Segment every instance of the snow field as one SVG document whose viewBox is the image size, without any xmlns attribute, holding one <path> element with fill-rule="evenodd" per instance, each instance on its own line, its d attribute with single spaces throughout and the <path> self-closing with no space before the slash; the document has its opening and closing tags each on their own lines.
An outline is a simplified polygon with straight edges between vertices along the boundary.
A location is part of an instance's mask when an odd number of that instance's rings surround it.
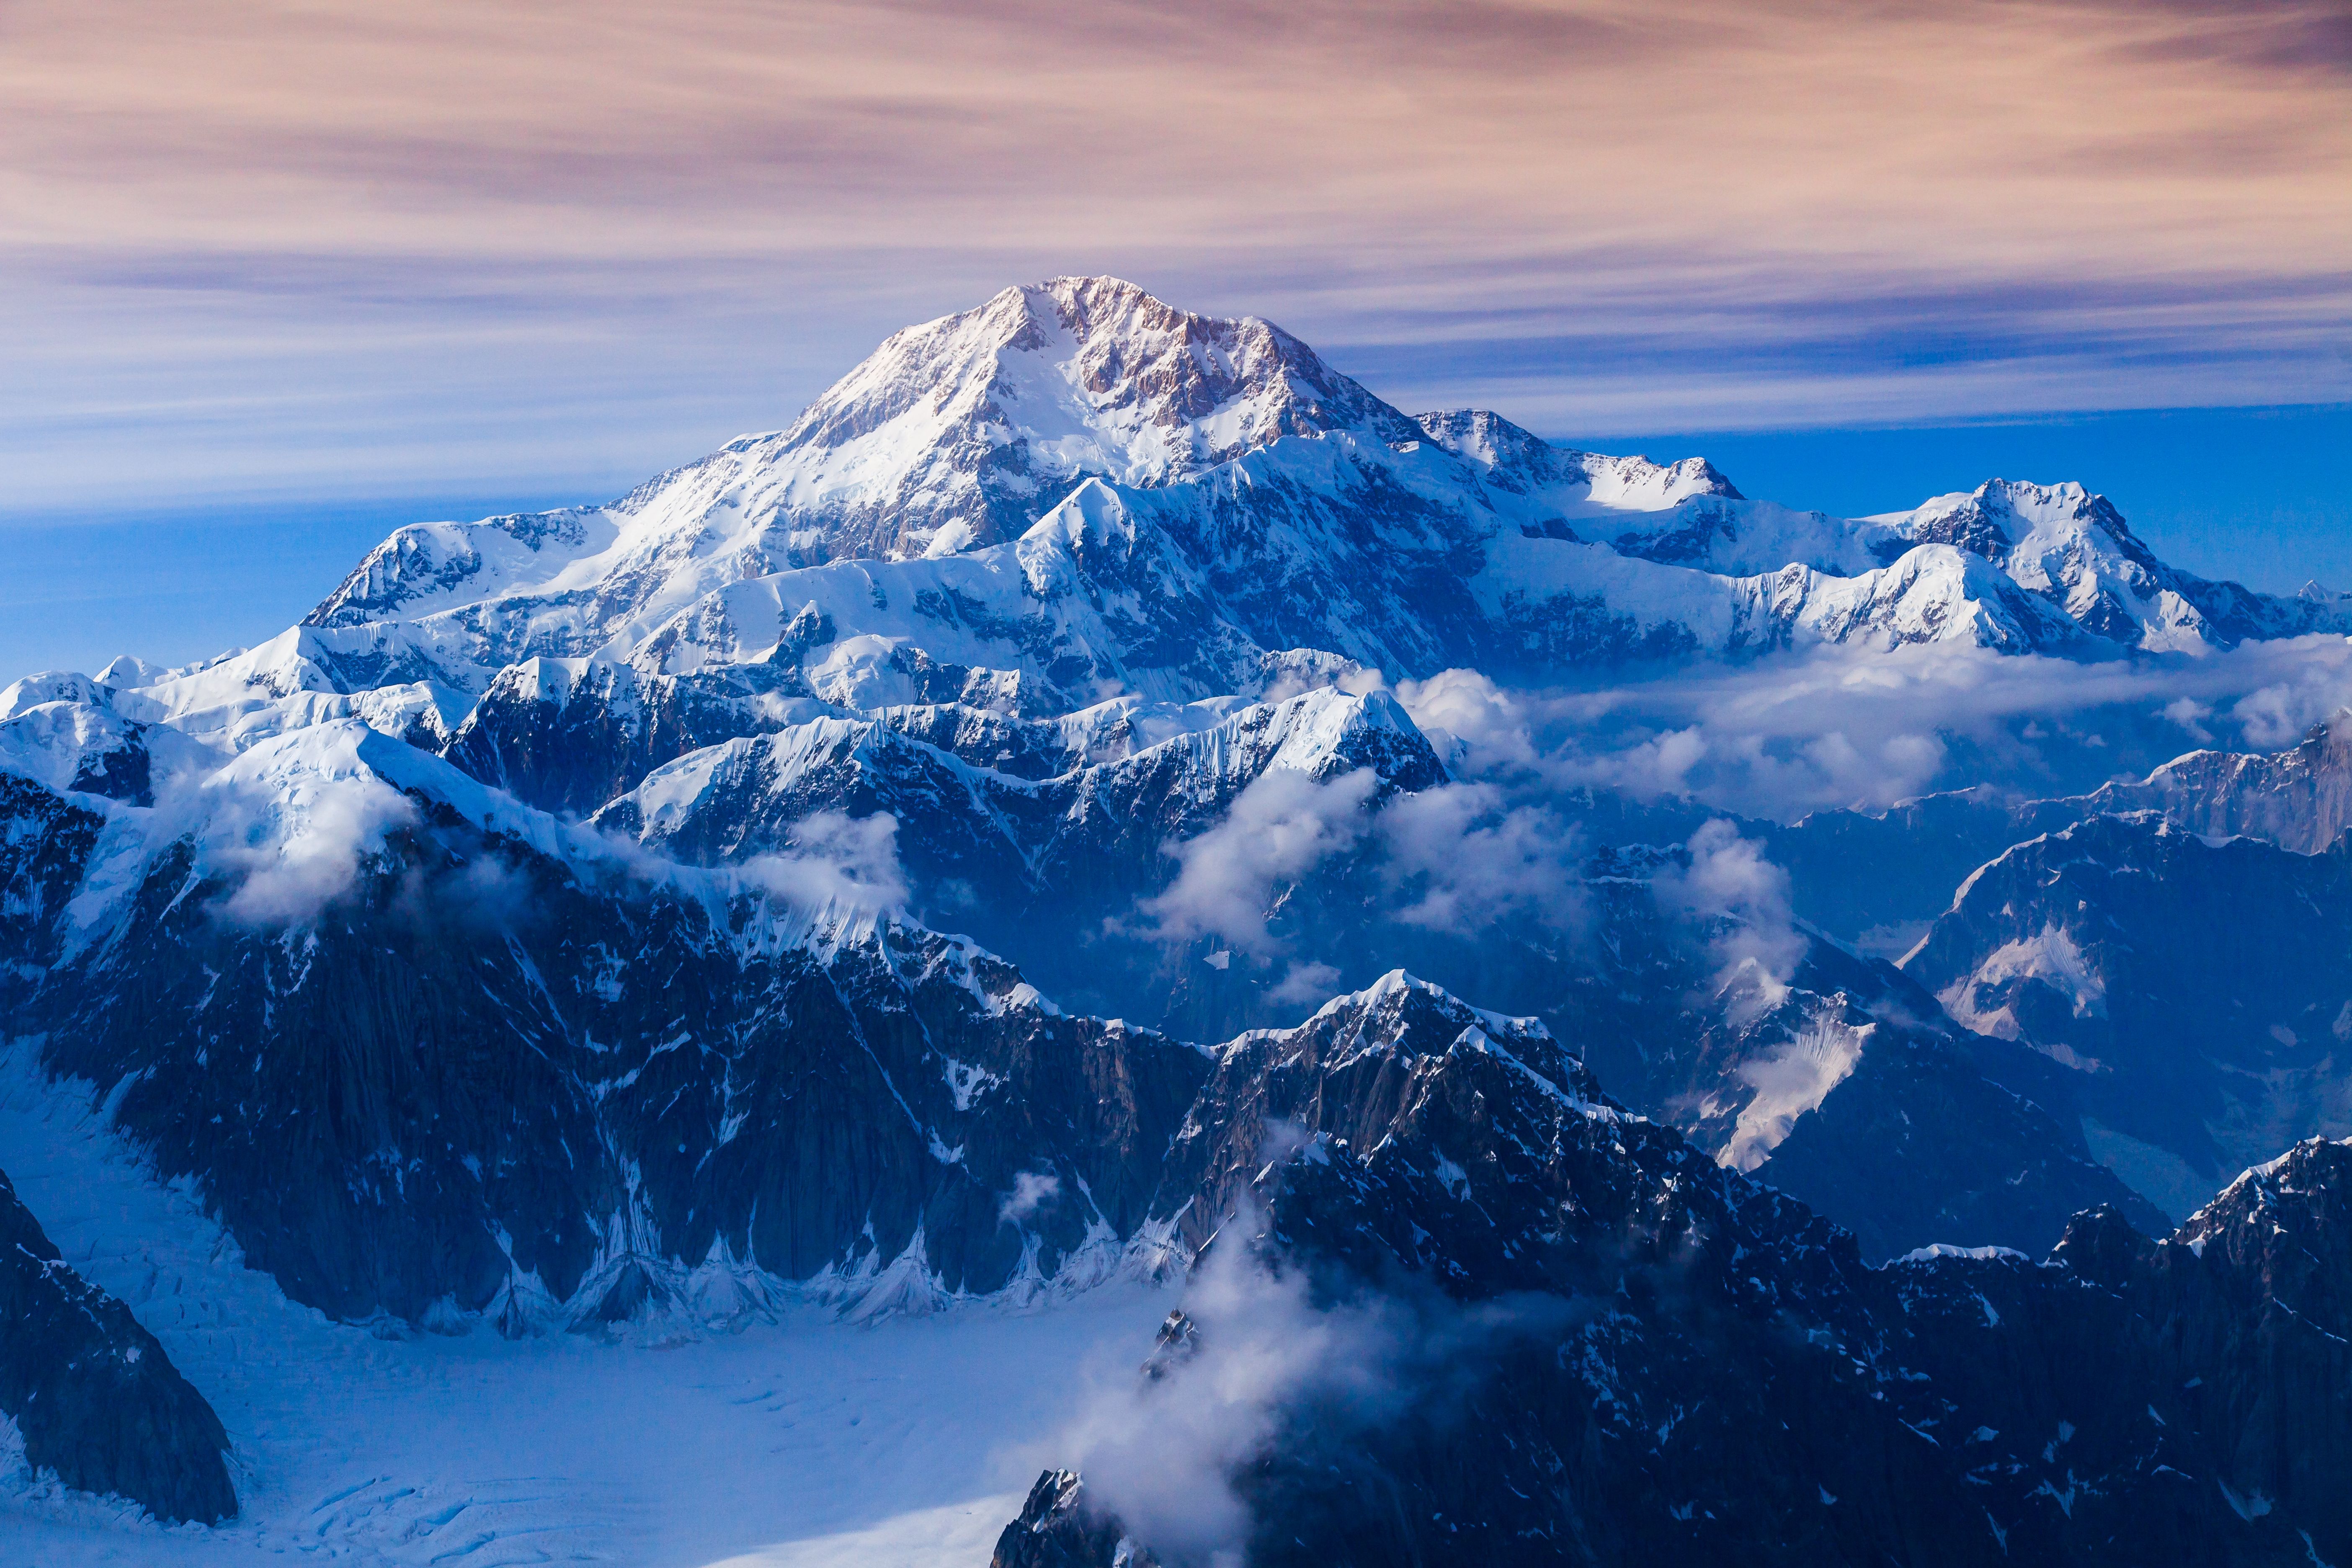
<svg viewBox="0 0 2352 1568">
<path fill-rule="evenodd" d="M 1033 1313 L 982 1307 L 857 1328 L 806 1305 L 737 1334 L 642 1333 L 618 1343 L 570 1336 L 509 1343 L 479 1325 L 469 1335 L 386 1340 L 288 1301 L 268 1277 L 245 1268 L 235 1247 L 184 1186 L 160 1187 L 72 1088 L 40 1085 L 23 1041 L 0 1055 L 0 1164 L 69 1262 L 131 1306 L 229 1428 L 243 1515 L 222 1528 L 163 1527 L 127 1505 L 61 1490 L 0 1442 L 0 1568 L 157 1568 L 301 1560 L 419 1568 L 582 1562 L 656 1568 L 797 1568 L 855 1563 L 872 1568 L 983 1564 L 1084 1392 L 1108 1370 L 1143 1359 L 1171 1293 L 1124 1283 Z"/>
</svg>

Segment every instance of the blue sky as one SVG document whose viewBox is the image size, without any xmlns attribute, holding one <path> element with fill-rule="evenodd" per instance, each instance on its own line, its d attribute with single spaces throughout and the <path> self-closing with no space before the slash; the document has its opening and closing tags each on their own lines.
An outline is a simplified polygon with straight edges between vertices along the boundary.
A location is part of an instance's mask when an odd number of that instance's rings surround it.
<svg viewBox="0 0 2352 1568">
<path fill-rule="evenodd" d="M 289 0 L 25 0 L 0 23 L 0 134 L 12 147 L 0 247 L 1 673 L 136 652 L 175 662 L 278 630 L 397 522 L 611 496 L 743 430 L 778 427 L 889 331 L 1056 272 L 1116 272 L 1190 310 L 1273 318 L 1402 407 L 1490 406 L 1545 434 L 1604 448 L 1709 455 L 1751 493 L 1843 512 L 1895 507 L 1988 477 L 2076 478 L 2107 492 L 2173 560 L 2272 587 L 2352 576 L 2344 484 L 2352 363 L 2352 37 L 2336 0 L 1952 0 L 1932 6 L 1843 0 L 1310 0 L 1060 7 L 1032 0 L 740 6 L 723 0 L 420 0 L 320 8 Z"/>
</svg>

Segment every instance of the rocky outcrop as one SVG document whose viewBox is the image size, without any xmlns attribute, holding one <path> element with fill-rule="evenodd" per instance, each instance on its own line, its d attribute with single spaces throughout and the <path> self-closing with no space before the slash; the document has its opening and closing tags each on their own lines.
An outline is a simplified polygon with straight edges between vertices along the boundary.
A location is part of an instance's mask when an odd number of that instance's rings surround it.
<svg viewBox="0 0 2352 1568">
<path fill-rule="evenodd" d="M 1966 1026 L 2031 1047 L 2067 1068 L 2084 1113 L 2145 1152 L 2123 1152 L 2148 1167 L 2141 1187 L 2186 1212 L 2218 1188 L 2230 1172 L 2303 1136 L 2352 1132 L 2352 1084 L 2336 1065 L 2352 1027 L 2352 985 L 2339 961 L 2352 937 L 2352 851 L 2302 855 L 2254 838 L 2209 839 L 2151 814 L 2097 817 L 2017 846 L 1977 871 L 1903 967 Z M 2171 1192 L 2151 1187 L 2170 1172 Z"/>
<path fill-rule="evenodd" d="M 75 896 L 106 820 L 99 814 L 22 775 L 0 771 L 0 998 L 37 979 L 58 951 L 65 906 Z"/>
<path fill-rule="evenodd" d="M 53 1470 L 64 1486 L 127 1498 L 163 1521 L 213 1523 L 234 1516 L 238 1505 L 225 1459 L 228 1440 L 217 1415 L 124 1305 L 80 1278 L 63 1259 L 0 1173 L 0 1413 L 13 1420 L 23 1439 L 26 1462 L 37 1469 Z"/>
<path fill-rule="evenodd" d="M 1989 786 L 1923 796 L 1875 813 L 1847 809 L 1817 813 L 1793 824 L 1743 823 L 1790 874 L 1795 906 L 1805 918 L 1843 937 L 1910 929 L 1917 933 L 1951 905 L 1954 890 L 1975 870 L 2013 846 L 2104 816 L 2154 812 L 2188 834 L 2258 838 L 2305 855 L 2326 850 L 2352 821 L 2352 719 L 2340 717 L 2313 728 L 2297 745 L 2271 754 L 2195 751 L 2157 767 L 2141 779 L 2110 783 L 2086 795 L 2035 799 Z"/>
<path fill-rule="evenodd" d="M 2111 1205 L 2145 1229 L 2169 1226 L 2163 1213 L 2093 1157 L 2068 1074 L 2024 1047 L 1943 1027 L 1934 1001 L 1884 961 L 1862 961 L 1816 940 L 1779 1005 L 1753 1014 L 1734 1006 L 1712 1020 L 1682 1062 L 1666 1056 L 1654 1068 L 1681 1068 L 1686 1088 L 1664 1099 L 1670 1120 L 1738 1168 L 1754 1173 L 1855 1234 L 1866 1259 L 1881 1260 L 1939 1239 L 2045 1252 L 2078 1211 Z"/>
<path fill-rule="evenodd" d="M 837 1284 L 843 1294 L 912 1306 L 1055 1278 L 1078 1254 L 1102 1268 L 1140 1224 L 1166 1146 L 1206 1066 L 1199 1051 L 1145 1029 L 1060 1015 L 1007 965 L 965 942 L 854 909 L 815 912 L 745 879 L 644 880 L 618 863 L 578 865 L 474 823 L 420 791 L 414 826 L 390 833 L 342 892 L 297 928 L 270 928 L 224 912 L 231 891 L 185 841 L 154 861 L 96 941 L 54 969 L 25 1012 L 49 1070 L 106 1086 L 114 1123 L 144 1145 L 165 1176 L 194 1175 L 248 1256 L 299 1300 L 344 1319 L 417 1317 L 444 1295 L 511 1327 L 553 1326 L 680 1293 L 697 1267 Z M 1014 1214 L 1005 1205 L 1024 1189 L 1045 1195 Z"/>
<path fill-rule="evenodd" d="M 992 1557 L 990 1568 L 1090 1568 L 1098 1563 L 1113 1563 L 1121 1568 L 1163 1568 L 1160 1559 L 1147 1548 L 1139 1549 L 1117 1521 L 1097 1516 L 1090 1507 L 1082 1478 L 1073 1471 L 1048 1469 L 1033 1487 L 1019 1517 L 1002 1532 Z"/>
<path fill-rule="evenodd" d="M 445 744 L 434 748 L 467 773 L 549 812 L 583 816 L 635 786 L 653 769 L 699 748 L 776 727 L 775 700 L 806 696 L 806 687 L 789 672 L 755 665 L 688 677 L 643 676 L 627 665 L 541 659 L 502 669 Z"/>
<path fill-rule="evenodd" d="M 2328 848 L 2352 823 L 2352 713 L 2341 713 L 2312 729 L 2296 746 L 2270 755 L 2200 751 L 2173 760 L 2137 783 L 2110 784 L 2088 797 L 2084 805 L 2104 812 L 2154 810 L 2188 832 L 2212 837 L 2242 836 L 2263 839 L 2299 853 L 2315 854 Z"/>
<path fill-rule="evenodd" d="M 1213 938 L 1172 953 L 1138 910 L 1178 872 L 1169 847 L 1216 827 L 1246 790 L 1277 770 L 1300 782 L 1281 811 L 1334 816 L 1328 832 L 1361 843 L 1269 891 L 1272 938 L 1295 963 L 1328 965 L 1329 988 L 1367 984 L 1388 968 L 1409 964 L 1450 988 L 1542 1017 L 1640 1108 L 1669 1120 L 1749 1170 L 1781 1161 L 1774 1174 L 1856 1231 L 1873 1258 L 1939 1239 L 2046 1248 L 2080 1208 L 2139 1201 L 2089 1155 L 2067 1100 L 2052 1097 L 2031 1062 L 1953 1035 L 1934 1001 L 1895 970 L 1805 937 L 1792 993 L 1769 1007 L 1710 980 L 1706 931 L 1685 928 L 1652 899 L 1647 879 L 1688 858 L 1681 850 L 1629 852 L 1517 868 L 1520 902 L 1469 921 L 1398 919 L 1428 894 L 1432 875 L 1382 862 L 1381 813 L 1448 784 L 1430 744 L 1391 700 L 1328 689 L 1240 709 L 1135 710 L 1065 732 L 1037 721 L 950 722 L 965 710 L 916 708 L 871 721 L 824 719 L 698 753 L 662 771 L 595 820 L 684 858 L 725 864 L 787 847 L 795 826 L 818 813 L 891 814 L 917 906 L 971 932 L 1064 1002 L 1205 1040 L 1296 1016 L 1281 965 L 1234 955 Z M 973 760 L 1009 752 L 1024 762 L 1046 751 L 1042 732 L 1064 735 L 1064 756 L 1126 753 L 1042 779 L 1007 775 Z M 1319 792 L 1369 769 L 1361 801 Z M 1134 751 L 1138 731 L 1201 724 Z M 1608 930 L 1605 944 L 1583 940 L 1579 921 Z M 971 758 L 912 737 L 961 741 Z"/>
<path fill-rule="evenodd" d="M 1349 1399 L 1296 1394 L 1225 1478 L 1247 1519 L 1226 1546 L 1254 1563 L 2263 1563 L 2342 1557 L 2352 1533 L 2331 1477 L 2347 1418 L 2345 1177 L 2352 1145 L 2305 1145 L 2162 1242 L 2147 1241 L 2111 1209 L 2082 1216 L 2044 1265 L 2011 1252 L 1932 1249 L 1875 1269 L 1862 1265 L 1851 1237 L 1601 1098 L 1541 1034 L 1400 979 L 1328 1007 L 1308 1025 L 1228 1047 L 1180 1142 L 1159 1205 L 1227 1247 L 1253 1249 L 1273 1300 L 1285 1275 L 1311 1280 L 1314 1339 L 1343 1347 Z M 1160 1506 L 1147 1496 L 1092 1495 L 1064 1473 L 1045 1479 L 999 1552 L 1050 1542 L 1064 1560 L 1108 1565 L 1152 1539 L 1126 1514 Z M 1184 1355 L 1155 1357 L 1140 1405 L 1220 1372 L 1216 1322 L 1186 1328 Z M 1227 1310 L 1223 1332 L 1244 1334 L 1245 1316 Z"/>
</svg>

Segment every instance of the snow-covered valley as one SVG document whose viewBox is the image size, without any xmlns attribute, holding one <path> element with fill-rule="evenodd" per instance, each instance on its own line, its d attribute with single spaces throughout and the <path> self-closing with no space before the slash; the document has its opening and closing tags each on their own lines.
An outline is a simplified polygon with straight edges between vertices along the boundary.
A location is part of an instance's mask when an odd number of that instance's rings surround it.
<svg viewBox="0 0 2352 1568">
<path fill-rule="evenodd" d="M 710 1332 L 683 1317 L 618 1334 L 508 1342 L 479 1324 L 457 1338 L 406 1329 L 392 1339 L 289 1302 L 270 1277 L 244 1268 L 235 1245 L 183 1188 L 161 1187 L 79 1099 L 29 1078 L 20 1052 L 0 1068 L 0 1161 L 74 1268 L 132 1306 L 220 1412 L 235 1444 L 241 1518 L 225 1527 L 163 1526 L 129 1503 L 68 1492 L 32 1476 L 16 1453 L 0 1476 L 0 1563 L 8 1568 L 179 1568 L 294 1561 L 467 1568 L 572 1561 L 669 1568 L 916 1568 L 982 1563 L 1088 1388 L 1140 1361 L 1174 1292 L 1129 1282 L 1026 1310 L 984 1304 L 860 1326 L 817 1304 L 791 1304 L 741 1330 Z"/>
</svg>

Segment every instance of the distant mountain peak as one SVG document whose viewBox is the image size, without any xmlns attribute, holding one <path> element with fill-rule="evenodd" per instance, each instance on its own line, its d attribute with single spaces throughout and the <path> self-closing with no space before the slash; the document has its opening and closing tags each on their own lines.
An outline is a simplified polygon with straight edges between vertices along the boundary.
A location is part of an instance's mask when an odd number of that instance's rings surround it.
<svg viewBox="0 0 2352 1568">
<path fill-rule="evenodd" d="M 323 637 L 303 669 L 272 669 L 267 679 L 349 693 L 423 683 L 478 695 L 500 668 L 536 656 L 602 658 L 667 678 L 752 661 L 797 695 L 964 700 L 1031 711 L 1134 691 L 1182 701 L 1224 690 L 1269 649 L 1315 647 L 1366 667 L 1417 675 L 1482 659 L 1547 664 L 1709 649 L 1735 657 L 1820 639 L 1893 645 L 1930 639 L 2069 654 L 2209 647 L 2352 625 L 2344 598 L 2274 599 L 2166 567 L 2109 502 L 2081 486 L 1994 479 L 1905 511 L 1851 521 L 1748 499 L 1703 458 L 1661 463 L 1556 446 L 1486 409 L 1404 416 L 1270 321 L 1188 312 L 1118 277 L 1061 277 L 1003 289 L 977 306 L 896 331 L 783 430 L 743 437 L 606 506 L 397 530 L 306 618 Z M 403 724 L 441 700 L 402 700 Z"/>
<path fill-rule="evenodd" d="M 786 432 L 749 445 L 745 454 L 768 472 L 745 478 L 759 497 L 751 509 L 778 512 L 801 552 L 821 557 L 929 555 L 1013 539 L 1087 477 L 1143 488 L 1163 485 L 1285 437 L 1352 430 L 1383 441 L 1412 440 L 1420 433 L 1405 416 L 1325 363 L 1307 344 L 1262 319 L 1211 317 L 1178 310 L 1123 279 L 1066 277 L 1005 289 L 978 307 L 900 331 L 816 400 Z"/>
<path fill-rule="evenodd" d="M 1465 408 L 1424 413 L 1414 419 L 1421 436 L 1480 469 L 1508 490 L 1522 491 L 1583 486 L 1588 504 L 1605 510 L 1661 510 L 1698 495 L 1734 500 L 1746 500 L 1727 476 L 1703 458 L 1688 458 L 1662 466 L 1643 456 L 1612 456 L 1555 446 L 1490 410 Z"/>
</svg>

